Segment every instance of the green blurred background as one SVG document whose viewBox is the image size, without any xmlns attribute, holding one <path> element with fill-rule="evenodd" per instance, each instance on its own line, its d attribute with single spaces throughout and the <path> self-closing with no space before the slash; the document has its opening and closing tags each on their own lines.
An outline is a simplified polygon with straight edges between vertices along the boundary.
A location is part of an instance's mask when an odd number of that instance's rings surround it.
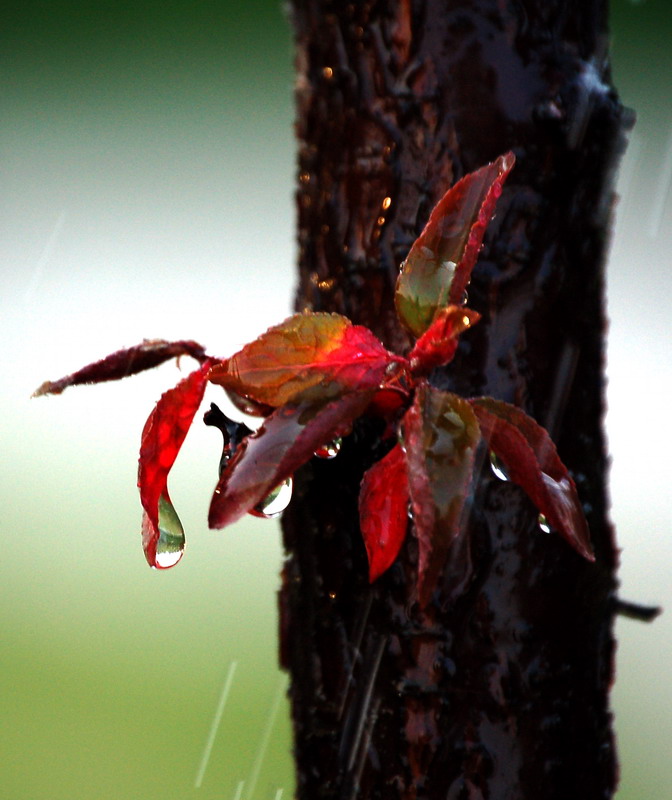
<svg viewBox="0 0 672 800">
<path fill-rule="evenodd" d="M 25 0 L 2 11 L 0 56 L 2 293 L 0 299 L 2 350 L 2 558 L 0 562 L 0 798 L 11 800 L 225 798 L 235 800 L 288 800 L 293 791 L 286 681 L 277 668 L 276 597 L 282 554 L 277 523 L 251 519 L 223 532 L 207 531 L 205 517 L 220 445 L 217 431 L 195 425 L 171 479 L 171 494 L 187 530 L 188 551 L 178 568 L 161 574 L 148 569 L 141 554 L 135 470 L 140 429 L 156 398 L 181 376 L 173 363 L 121 385 L 67 391 L 60 399 L 28 400 L 34 387 L 143 337 L 196 338 L 223 356 L 288 313 L 292 304 L 294 260 L 292 54 L 289 23 L 275 0 L 236 2 L 40 2 Z M 614 78 L 625 102 L 640 116 L 619 180 L 622 195 L 609 272 L 609 437 L 612 454 L 613 515 L 623 553 L 621 574 L 624 597 L 670 605 L 669 425 L 666 421 L 672 381 L 668 308 L 672 161 L 672 17 L 666 0 L 612 1 Z M 670 786 L 672 624 L 668 614 L 651 626 L 619 620 L 618 678 L 613 695 L 623 769 L 619 799 L 666 797 Z M 229 689 L 215 738 L 208 740 L 227 685 Z"/>
</svg>

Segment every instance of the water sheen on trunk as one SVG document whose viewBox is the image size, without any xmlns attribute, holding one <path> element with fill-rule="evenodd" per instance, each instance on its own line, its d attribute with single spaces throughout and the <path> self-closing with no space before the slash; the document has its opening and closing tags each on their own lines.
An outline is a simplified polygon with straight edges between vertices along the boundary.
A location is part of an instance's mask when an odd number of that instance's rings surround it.
<svg viewBox="0 0 672 800">
<path fill-rule="evenodd" d="M 394 316 L 393 294 L 398 268 L 437 200 L 454 181 L 512 148 L 518 161 L 506 185 L 469 288 L 469 305 L 484 316 L 463 338 L 454 363 L 431 376 L 435 385 L 469 396 L 486 394 L 517 404 L 548 428 L 574 477 L 588 517 L 597 563 L 584 562 L 556 533 L 543 533 L 534 507 L 520 488 L 498 478 L 484 460 L 466 529 L 455 546 L 434 600 L 423 613 L 414 601 L 417 551 L 411 535 L 397 564 L 370 587 L 356 508 L 362 472 L 386 452 L 376 420 L 361 420 L 334 459 L 313 459 L 294 479 L 294 498 L 282 521 L 288 555 L 281 594 L 281 658 L 290 671 L 299 799 L 374 798 L 413 800 L 582 800 L 612 797 L 617 776 L 608 694 L 613 675 L 613 620 L 616 552 L 606 512 L 606 458 L 603 433 L 603 266 L 612 209 L 614 172 L 629 120 L 611 86 L 606 53 L 606 3 L 593 0 L 384 0 L 354 3 L 296 0 L 291 5 L 297 45 L 297 86 L 299 287 L 296 308 L 338 312 L 372 328 L 388 347 L 402 351 L 409 345 Z"/>
</svg>

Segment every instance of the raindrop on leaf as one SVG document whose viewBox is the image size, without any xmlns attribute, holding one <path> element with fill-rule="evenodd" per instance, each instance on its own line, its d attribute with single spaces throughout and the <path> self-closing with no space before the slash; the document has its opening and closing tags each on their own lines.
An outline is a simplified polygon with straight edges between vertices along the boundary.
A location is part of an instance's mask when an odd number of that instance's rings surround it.
<svg viewBox="0 0 672 800">
<path fill-rule="evenodd" d="M 264 518 L 272 518 L 276 517 L 286 509 L 292 497 L 293 482 L 291 477 L 280 484 L 274 489 L 256 506 L 250 512 L 252 515 Z"/>
<path fill-rule="evenodd" d="M 338 437 L 317 449 L 314 453 L 315 456 L 321 459 L 328 460 L 335 458 L 340 452 L 342 445 L 342 437 Z"/>
<path fill-rule="evenodd" d="M 506 469 L 503 463 L 497 456 L 494 451 L 490 451 L 490 464 L 493 474 L 500 480 L 504 481 L 508 481 L 509 477 L 506 471 Z"/>
<path fill-rule="evenodd" d="M 546 517 L 544 514 L 540 513 L 537 520 L 540 531 L 544 533 L 550 533 L 551 529 L 549 525 Z"/>
<path fill-rule="evenodd" d="M 159 538 L 156 545 L 155 566 L 159 569 L 167 569 L 176 565 L 183 555 L 185 546 L 185 537 L 182 525 L 171 503 L 167 501 L 162 494 L 159 500 L 158 515 Z"/>
</svg>

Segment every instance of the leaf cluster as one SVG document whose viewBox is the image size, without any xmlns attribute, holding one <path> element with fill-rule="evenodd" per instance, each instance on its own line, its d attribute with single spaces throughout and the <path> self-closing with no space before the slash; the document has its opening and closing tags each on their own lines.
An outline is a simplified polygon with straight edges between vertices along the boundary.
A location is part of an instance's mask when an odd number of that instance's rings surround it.
<svg viewBox="0 0 672 800">
<path fill-rule="evenodd" d="M 197 342 L 152 340 L 117 352 L 58 381 L 43 383 L 35 395 L 60 393 L 66 386 L 120 379 L 176 356 L 191 355 L 200 366 L 161 397 L 145 424 L 141 440 L 138 481 L 143 512 L 142 539 L 147 562 L 158 569 L 175 565 L 184 551 L 184 533 L 167 491 L 168 475 L 202 400 L 207 382 L 221 386 L 240 409 L 265 418 L 256 433 L 228 419 L 213 404 L 204 421 L 221 429 L 225 441 L 218 480 L 209 509 L 209 526 L 219 529 L 260 508 L 305 462 L 348 434 L 358 416 L 374 413 L 385 417 L 392 448 L 363 476 L 359 501 L 360 524 L 369 562 L 369 578 L 373 582 L 393 564 L 410 529 L 418 541 L 418 598 L 422 606 L 428 603 L 451 546 L 463 528 L 465 508 L 474 477 L 476 451 L 484 445 L 502 464 L 509 479 L 523 488 L 549 524 L 584 557 L 593 560 L 588 529 L 576 488 L 547 431 L 516 406 L 488 397 L 464 398 L 431 385 L 430 371 L 453 360 L 460 336 L 479 321 L 481 315 L 465 306 L 466 289 L 489 221 L 515 160 L 510 152 L 454 184 L 438 203 L 402 265 L 396 286 L 395 305 L 399 322 L 416 340 L 408 355 L 389 352 L 370 330 L 336 314 L 306 312 L 293 315 L 226 359 L 210 358 Z"/>
</svg>

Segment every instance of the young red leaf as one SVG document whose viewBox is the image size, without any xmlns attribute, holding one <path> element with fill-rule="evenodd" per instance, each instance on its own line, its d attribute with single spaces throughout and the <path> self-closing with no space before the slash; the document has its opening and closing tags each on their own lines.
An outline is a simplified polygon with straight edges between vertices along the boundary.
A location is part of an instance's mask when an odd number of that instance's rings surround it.
<svg viewBox="0 0 672 800">
<path fill-rule="evenodd" d="M 211 381 L 256 401 L 275 407 L 304 400 L 335 397 L 348 390 L 364 390 L 379 386 L 384 377 L 386 367 L 391 363 L 404 360 L 385 349 L 380 341 L 366 327 L 353 325 L 347 318 L 337 314 L 321 313 L 304 313 L 292 316 L 279 325 L 271 328 L 228 360 L 213 367 L 210 376 Z"/>
<path fill-rule="evenodd" d="M 421 606 L 426 606 L 445 563 L 449 548 L 459 533 L 462 513 L 472 477 L 475 449 L 481 437 L 476 417 L 468 402 L 454 394 L 437 389 L 423 381 L 418 388 L 414 402 L 404 417 L 403 425 L 408 469 L 408 477 L 415 532 L 418 539 L 419 556 L 418 573 L 418 595 Z"/>
<path fill-rule="evenodd" d="M 74 385 L 98 383 L 120 379 L 155 367 L 171 358 L 188 355 L 201 362 L 206 358 L 204 348 L 196 342 L 188 340 L 171 341 L 156 339 L 152 340 L 144 340 L 141 344 L 118 351 L 106 357 L 56 381 L 46 381 L 34 392 L 33 397 L 49 394 L 59 394 L 69 387 Z"/>
<path fill-rule="evenodd" d="M 487 397 L 470 399 L 484 437 L 493 453 L 504 463 L 509 479 L 524 489 L 538 509 L 552 526 L 583 556 L 594 562 L 588 527 L 575 485 L 567 469 L 559 457 L 548 432 L 520 409 L 510 404 Z"/>
<path fill-rule="evenodd" d="M 369 579 L 371 583 L 388 569 L 396 559 L 405 538 L 408 524 L 408 511 L 409 493 L 405 453 L 397 444 L 384 458 L 374 464 L 365 474 L 362 481 L 359 499 L 360 524 L 369 561 Z"/>
<path fill-rule="evenodd" d="M 398 277 L 395 295 L 395 303 L 399 320 L 417 338 L 430 326 L 438 310 L 449 303 L 460 304 L 481 246 L 486 227 L 493 216 L 497 199 L 501 195 L 502 185 L 515 162 L 514 154 L 509 152 L 482 168 L 467 175 L 449 189 L 433 210 L 426 226 L 411 248 Z"/>
<path fill-rule="evenodd" d="M 223 472 L 212 499 L 209 516 L 210 528 L 221 528 L 232 523 L 257 506 L 277 487 L 285 481 L 323 445 L 342 435 L 368 406 L 374 390 L 362 392 L 351 392 L 329 402 L 305 402 L 276 409 L 264 422 L 258 431 L 244 440 Z"/>
<path fill-rule="evenodd" d="M 147 419 L 142 434 L 138 475 L 141 502 L 144 510 L 142 531 L 144 552 L 149 565 L 160 569 L 173 566 L 180 560 L 185 544 L 183 528 L 170 500 L 167 487 L 168 475 L 203 398 L 208 372 L 212 362 L 206 361 L 199 369 L 193 372 L 173 388 L 164 393 Z"/>
<path fill-rule="evenodd" d="M 409 356 L 412 373 L 417 376 L 426 375 L 434 368 L 449 363 L 453 358 L 458 345 L 459 335 L 477 322 L 480 318 L 480 314 L 463 306 L 450 305 L 438 311 L 434 320 L 430 326 L 416 342 Z"/>
</svg>

